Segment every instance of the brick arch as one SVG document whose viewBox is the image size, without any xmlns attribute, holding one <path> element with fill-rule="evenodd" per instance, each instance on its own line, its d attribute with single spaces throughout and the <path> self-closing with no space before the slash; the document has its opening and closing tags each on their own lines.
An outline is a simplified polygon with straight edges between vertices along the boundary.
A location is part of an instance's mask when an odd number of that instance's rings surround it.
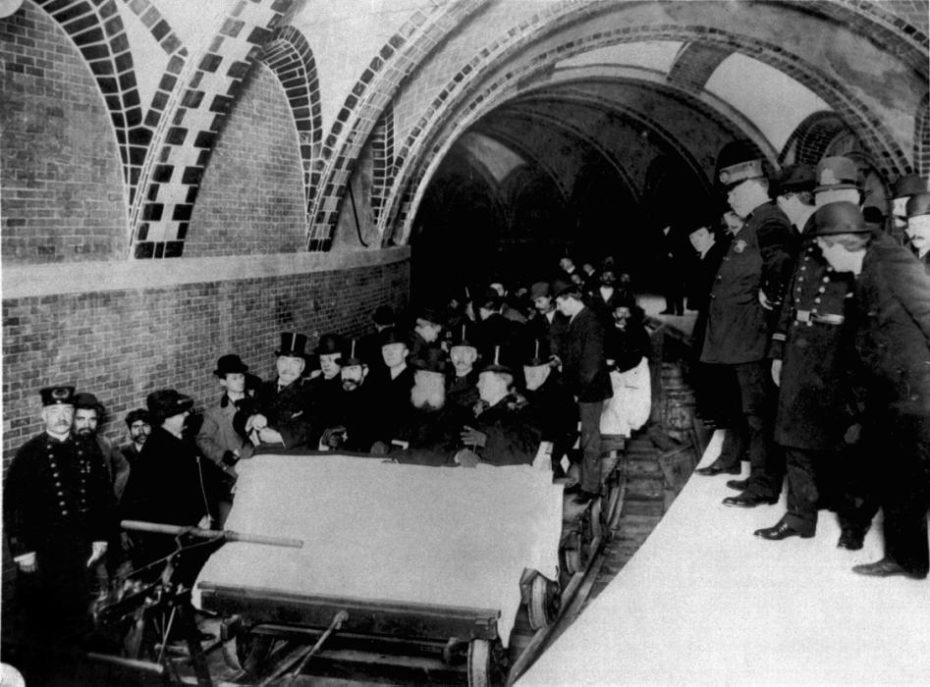
<svg viewBox="0 0 930 687">
<path fill-rule="evenodd" d="M 168 98 L 146 154 L 139 181 L 139 191 L 130 210 L 130 226 L 133 233 L 132 256 L 138 259 L 180 257 L 205 169 L 244 80 L 266 44 L 273 39 L 293 0 L 254 0 L 248 3 L 237 2 L 225 17 L 221 27 L 202 54 L 191 57 L 182 54 L 183 47 L 170 59 L 160 84 Z"/>
<path fill-rule="evenodd" d="M 520 85 L 552 63 L 586 51 L 624 42 L 655 40 L 672 40 L 689 41 L 697 38 L 712 43 L 719 43 L 770 65 L 795 79 L 819 95 L 841 114 L 860 137 L 872 158 L 883 161 L 882 174 L 893 177 L 911 169 L 907 157 L 883 124 L 876 119 L 868 108 L 840 83 L 774 44 L 729 33 L 721 29 L 706 33 L 701 27 L 682 28 L 671 26 L 633 28 L 626 26 L 569 41 L 535 56 L 528 66 L 507 72 L 480 90 L 463 89 L 460 97 L 450 100 L 447 93 L 463 78 L 461 71 L 451 79 L 412 130 L 397 155 L 398 183 L 392 201 L 391 212 L 382 218 L 382 234 L 389 223 L 405 224 L 420 195 L 419 182 L 438 154 L 446 148 L 448 143 L 431 144 L 441 130 L 451 138 L 444 129 L 454 112 L 456 122 L 452 131 L 461 132 L 480 116 L 518 92 Z M 479 62 L 466 65 L 474 84 L 480 76 L 524 47 L 524 42 L 503 51 L 481 50 Z M 468 104 L 464 113 L 459 108 L 466 100 Z"/>
<path fill-rule="evenodd" d="M 285 26 L 277 31 L 273 39 L 265 45 L 257 59 L 265 64 L 277 77 L 285 91 L 298 133 L 300 155 L 304 174 L 305 204 L 309 202 L 313 189 L 318 186 L 320 179 L 319 165 L 322 128 L 321 96 L 317 71 L 313 53 L 308 42 L 301 32 L 292 26 Z"/>
<path fill-rule="evenodd" d="M 383 112 L 371 135 L 373 166 L 371 198 L 371 205 L 376 223 L 381 215 L 382 210 L 386 202 L 390 184 L 394 171 L 394 143 L 395 137 L 393 104 L 389 103 Z"/>
<path fill-rule="evenodd" d="M 836 138 L 849 132 L 849 128 L 840 116 L 833 112 L 824 111 L 811 114 L 800 123 L 788 138 L 779 157 L 779 163 L 785 163 L 788 153 L 793 151 L 793 163 L 801 163 L 815 165 L 824 155 Z"/>
<path fill-rule="evenodd" d="M 915 171 L 924 176 L 930 176 L 930 95 L 925 95 L 920 103 L 915 118 L 914 153 L 914 163 Z"/>
<path fill-rule="evenodd" d="M 460 24 L 483 7 L 490 0 L 452 0 L 444 4 L 436 4 L 427 14 L 419 10 L 393 35 L 388 39 L 363 72 L 347 97 L 321 147 L 323 165 L 322 182 L 328 193 L 316 193 L 308 209 L 310 225 L 307 249 L 326 251 L 332 246 L 332 235 L 339 217 L 341 204 L 354 163 L 379 119 L 386 103 L 390 101 L 405 79 L 419 67 L 423 59 Z"/>
<path fill-rule="evenodd" d="M 144 119 L 131 52 L 123 23 L 114 0 L 91 2 L 87 0 L 34 0 L 35 4 L 58 24 L 78 49 L 92 73 L 109 113 L 122 163 L 124 180 L 128 188 L 129 204 L 133 202 L 142 163 L 152 136 L 152 128 Z"/>
</svg>

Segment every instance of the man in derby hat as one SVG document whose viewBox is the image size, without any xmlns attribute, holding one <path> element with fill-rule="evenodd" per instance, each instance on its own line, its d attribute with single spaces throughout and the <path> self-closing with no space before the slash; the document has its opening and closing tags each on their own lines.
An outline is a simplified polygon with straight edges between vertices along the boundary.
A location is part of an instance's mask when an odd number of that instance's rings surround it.
<svg viewBox="0 0 930 687">
<path fill-rule="evenodd" d="M 820 208 L 815 216 L 818 243 L 826 260 L 837 272 L 852 272 L 856 281 L 853 302 L 855 365 L 853 373 L 862 407 L 862 442 L 876 449 L 868 452 L 867 481 L 884 512 L 884 558 L 874 563 L 854 566 L 853 571 L 868 576 L 904 575 L 922 580 L 930 568 L 927 533 L 927 513 L 930 506 L 930 368 L 930 279 L 914 256 L 886 234 L 874 234 L 854 204 L 836 203 Z"/>
<path fill-rule="evenodd" d="M 600 462 L 601 454 L 601 436 L 599 427 L 604 401 L 612 396 L 612 392 L 605 354 L 605 332 L 602 320 L 583 302 L 580 288 L 571 283 L 556 280 L 552 287 L 558 310 L 568 321 L 567 329 L 561 340 L 559 349 L 555 352 L 561 367 L 564 382 L 578 404 L 581 427 L 581 442 L 582 460 L 580 470 L 580 497 L 592 498 L 600 494 L 601 486 Z"/>
<path fill-rule="evenodd" d="M 777 206 L 785 213 L 793 229 L 792 235 L 796 246 L 793 251 L 797 253 L 800 248 L 801 235 L 805 232 L 807 225 L 815 210 L 813 190 L 816 184 L 815 170 L 812 166 L 805 164 L 797 164 L 783 168 L 775 180 L 772 191 Z"/>
<path fill-rule="evenodd" d="M 482 368 L 479 376 L 478 389 L 481 402 L 475 406 L 473 417 L 460 431 L 461 448 L 453 457 L 454 464 L 473 467 L 478 461 L 493 465 L 532 464 L 538 451 L 541 440 L 541 432 L 533 422 L 526 399 L 517 392 L 515 384 L 515 368 L 501 360 L 501 347 L 496 345 L 492 360 Z"/>
<path fill-rule="evenodd" d="M 556 476 L 564 476 L 562 460 L 571 448 L 577 435 L 578 407 L 571 394 L 562 382 L 561 377 L 551 354 L 548 341 L 544 338 L 536 338 L 531 345 L 524 349 L 523 370 L 526 386 L 526 397 L 529 404 L 529 412 L 533 422 L 540 431 L 542 440 L 552 442 L 552 468 Z"/>
<path fill-rule="evenodd" d="M 852 159 L 841 156 L 830 156 L 822 159 L 818 164 L 816 170 L 816 185 L 814 189 L 814 204 L 818 208 L 833 202 L 849 202 L 859 206 L 862 201 L 862 196 L 858 166 Z"/>
<path fill-rule="evenodd" d="M 904 230 L 908 223 L 907 203 L 912 196 L 930 192 L 930 179 L 913 173 L 901 176 L 894 184 L 892 190 L 892 207 L 891 212 L 894 224 L 894 229 L 899 233 Z"/>
<path fill-rule="evenodd" d="M 370 370 L 385 368 L 381 352 L 381 336 L 383 332 L 396 326 L 396 318 L 393 310 L 389 306 L 383 305 L 377 308 L 373 314 L 372 319 L 374 330 L 361 337 L 357 345 L 357 350 L 360 358 Z"/>
<path fill-rule="evenodd" d="M 441 312 L 436 308 L 429 306 L 422 306 L 415 310 L 414 325 L 411 338 L 410 350 L 412 357 L 420 357 L 424 355 L 424 349 L 431 347 L 440 347 L 440 340 L 443 324 Z"/>
<path fill-rule="evenodd" d="M 211 527 L 218 517 L 218 503 L 222 493 L 214 472 L 204 467 L 204 460 L 194 441 L 184 432 L 194 404 L 193 398 L 168 387 L 147 395 L 146 403 L 155 427 L 131 473 L 121 505 L 123 518 L 182 526 Z M 134 566 L 140 567 L 170 554 L 177 546 L 172 538 L 157 534 L 132 533 L 133 548 L 131 552 Z M 191 583 L 206 557 L 191 559 L 179 573 L 182 579 Z M 157 576 L 161 572 L 156 565 L 151 576 Z"/>
<path fill-rule="evenodd" d="M 530 296 L 535 312 L 532 318 L 528 321 L 527 330 L 529 340 L 538 338 L 547 340 L 551 351 L 556 351 L 559 346 L 559 339 L 567 329 L 568 323 L 567 318 L 557 311 L 554 297 L 551 292 L 550 282 L 540 281 L 532 284 L 530 288 Z"/>
<path fill-rule="evenodd" d="M 122 448 L 122 452 L 131 467 L 137 461 L 145 442 L 151 433 L 151 421 L 150 416 L 147 410 L 143 408 L 137 408 L 127 413 L 124 419 L 129 433 L 130 442 Z"/>
<path fill-rule="evenodd" d="M 745 222 L 735 233 L 713 283 L 700 362 L 721 366 L 719 374 L 736 378 L 741 412 L 735 427 L 727 429 L 720 457 L 711 465 L 696 472 L 700 474 L 739 473 L 742 455 L 748 451 L 751 468 L 750 479 L 741 495 L 725 498 L 724 505 L 747 507 L 776 502 L 784 475 L 783 459 L 771 439 L 774 402 L 766 357 L 771 325 L 777 315 L 792 268 L 790 247 L 791 230 L 788 218 L 769 198 L 769 182 L 763 171 L 763 161 L 755 151 L 737 145 L 725 147 L 718 160 L 719 180 L 726 189 L 729 208 Z"/>
<path fill-rule="evenodd" d="M 479 345 L 476 339 L 477 330 L 475 325 L 462 323 L 453 331 L 450 341 L 450 360 L 452 369 L 447 381 L 449 401 L 470 410 L 478 400 L 477 383 L 479 371 L 476 366 L 479 356 Z"/>
<path fill-rule="evenodd" d="M 277 378 L 263 383 L 257 389 L 254 399 L 254 407 L 247 412 L 237 414 L 237 427 L 242 423 L 244 432 L 256 446 L 273 446 L 287 449 L 306 448 L 311 445 L 311 400 L 307 381 L 303 376 L 306 365 L 306 335 L 287 332 L 281 334 L 280 348 L 275 351 Z"/>
<path fill-rule="evenodd" d="M 130 465 L 124 454 L 105 437 L 99 433 L 98 428 L 104 419 L 105 409 L 94 394 L 86 392 L 75 394 L 74 432 L 77 438 L 95 442 L 107 468 L 114 494 L 118 502 L 121 497 L 129 477 Z"/>
<path fill-rule="evenodd" d="M 91 568 L 106 554 L 109 542 L 117 533 L 115 501 L 106 470 L 95 442 L 77 440 L 72 430 L 75 396 L 73 386 L 54 386 L 41 389 L 43 431 L 21 446 L 11 461 L 4 480 L 3 517 L 4 530 L 16 570 L 14 604 L 4 604 L 4 622 L 11 622 L 14 610 L 22 614 L 18 622 L 20 647 L 15 647 L 17 665 L 22 669 L 30 683 L 43 684 L 52 669 L 65 669 L 84 634 L 91 628 L 88 613 L 92 581 Z"/>
<path fill-rule="evenodd" d="M 930 275 L 930 193 L 921 193 L 913 196 L 908 200 L 906 208 L 907 218 L 907 226 L 905 231 L 911 249 L 920 262 L 924 265 L 925 271 Z"/>
<path fill-rule="evenodd" d="M 246 374 L 249 368 L 236 354 L 228 354 L 219 358 L 214 373 L 223 392 L 218 401 L 204 411 L 201 425 L 196 438 L 196 443 L 203 456 L 213 462 L 226 475 L 225 484 L 218 505 L 218 523 L 221 528 L 225 522 L 232 504 L 232 488 L 236 479 L 235 465 L 240 459 L 252 456 L 253 445 L 235 429 L 234 420 L 237 412 L 248 405 L 250 401 L 246 393 Z"/>
</svg>

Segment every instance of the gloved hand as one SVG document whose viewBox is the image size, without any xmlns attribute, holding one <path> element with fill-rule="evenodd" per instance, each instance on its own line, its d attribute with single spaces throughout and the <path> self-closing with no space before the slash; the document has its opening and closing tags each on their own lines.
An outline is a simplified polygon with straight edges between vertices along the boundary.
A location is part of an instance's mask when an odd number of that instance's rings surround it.
<svg viewBox="0 0 930 687">
<path fill-rule="evenodd" d="M 31 573 L 35 572 L 37 568 L 36 559 L 36 552 L 30 552 L 16 557 L 14 559 L 21 572 L 27 573 Z"/>
<path fill-rule="evenodd" d="M 485 447 L 487 439 L 487 435 L 471 427 L 466 425 L 460 434 L 461 441 L 467 446 L 480 447 Z"/>
<path fill-rule="evenodd" d="M 96 562 L 100 560 L 104 556 L 107 551 L 108 545 L 106 541 L 94 541 L 92 544 L 92 553 L 86 564 L 87 567 L 91 567 Z"/>
<path fill-rule="evenodd" d="M 463 467 L 475 468 L 480 461 L 480 457 L 475 453 L 469 449 L 462 449 L 455 454 L 453 458 L 455 463 Z"/>
<path fill-rule="evenodd" d="M 782 367 L 782 360 L 777 358 L 772 360 L 771 373 L 773 381 L 776 386 L 780 386 L 781 375 Z"/>
<path fill-rule="evenodd" d="M 844 439 L 845 443 L 850 445 L 858 443 L 860 438 L 862 428 L 860 424 L 856 423 L 848 427 L 844 435 Z"/>
</svg>

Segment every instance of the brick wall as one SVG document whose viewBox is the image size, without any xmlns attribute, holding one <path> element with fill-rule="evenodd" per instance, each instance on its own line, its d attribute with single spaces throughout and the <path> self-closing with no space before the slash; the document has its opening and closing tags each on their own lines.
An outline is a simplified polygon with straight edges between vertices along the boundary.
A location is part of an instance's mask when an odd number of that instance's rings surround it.
<svg viewBox="0 0 930 687">
<path fill-rule="evenodd" d="M 4 264 L 86 261 L 125 256 L 129 246 L 126 231 L 127 210 L 119 155 L 114 131 L 105 105 L 86 63 L 60 28 L 48 16 L 26 3 L 21 11 L 0 21 L 0 144 L 0 180 L 3 210 L 0 231 Z"/>
<path fill-rule="evenodd" d="M 186 238 L 184 257 L 305 251 L 307 239 L 303 178 L 297 133 L 290 107 L 278 79 L 272 71 L 263 65 L 257 65 L 225 125 L 206 169 Z"/>
</svg>

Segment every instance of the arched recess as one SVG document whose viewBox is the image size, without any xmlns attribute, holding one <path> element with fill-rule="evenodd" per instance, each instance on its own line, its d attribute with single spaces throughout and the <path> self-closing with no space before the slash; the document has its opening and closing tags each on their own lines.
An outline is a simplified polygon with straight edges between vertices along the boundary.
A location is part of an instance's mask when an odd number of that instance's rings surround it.
<svg viewBox="0 0 930 687">
<path fill-rule="evenodd" d="M 265 44 L 258 58 L 276 74 L 286 94 L 298 133 L 301 160 L 304 172 L 305 203 L 309 204 L 312 193 L 320 182 L 322 125 L 319 82 L 313 53 L 307 40 L 300 31 L 291 26 L 285 26 L 277 31 L 271 41 Z"/>
<path fill-rule="evenodd" d="M 404 142 L 397 155 L 397 178 L 391 199 L 391 211 L 382 221 L 402 228 L 401 239 L 423 188 L 423 180 L 434 166 L 436 155 L 441 157 L 448 140 L 458 135 L 479 117 L 519 91 L 522 84 L 555 62 L 588 50 L 624 42 L 655 40 L 701 41 L 729 46 L 788 74 L 822 98 L 851 124 L 868 147 L 873 158 L 882 162 L 882 173 L 893 177 L 911 168 L 908 159 L 885 124 L 843 83 L 779 45 L 757 38 L 728 32 L 715 26 L 711 30 L 698 26 L 662 25 L 596 31 L 585 37 L 572 40 L 535 55 L 522 66 L 496 72 L 497 76 L 490 84 L 475 77 L 466 86 L 456 89 L 463 77 L 461 72 L 453 76 Z M 474 60 L 467 65 L 469 73 L 480 75 L 519 51 L 521 46 L 512 44 L 506 49 L 481 51 L 482 58 L 476 65 Z M 539 34 L 526 31 L 524 43 L 528 43 Z M 550 35 L 556 30 L 552 27 L 540 28 Z M 457 97 L 448 97 L 453 91 Z"/>
</svg>

